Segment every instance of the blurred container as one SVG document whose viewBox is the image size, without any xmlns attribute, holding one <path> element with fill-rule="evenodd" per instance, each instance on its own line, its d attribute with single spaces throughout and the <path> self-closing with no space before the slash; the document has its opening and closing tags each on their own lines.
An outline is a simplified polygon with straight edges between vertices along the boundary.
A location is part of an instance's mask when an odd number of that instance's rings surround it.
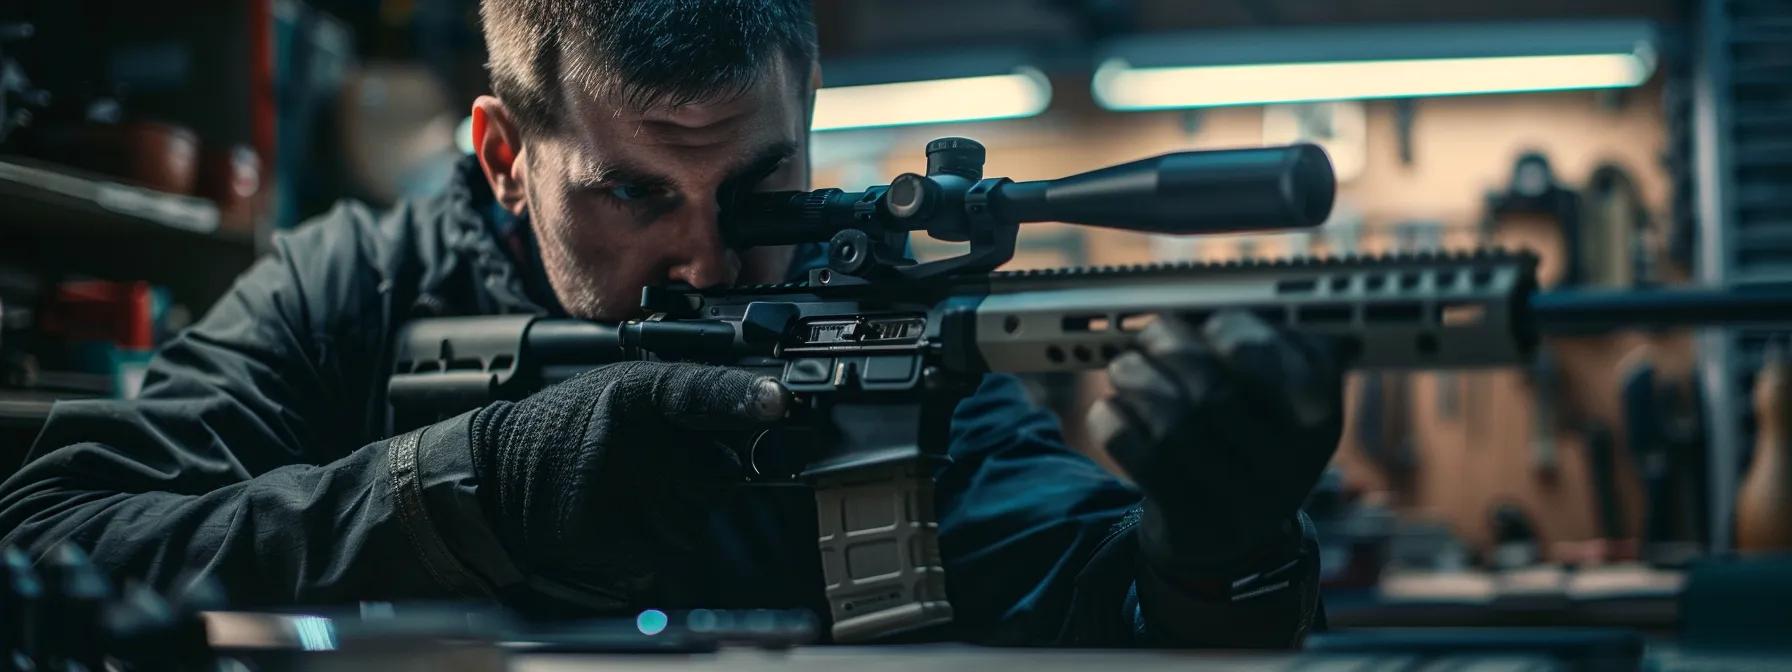
<svg viewBox="0 0 1792 672">
<path fill-rule="evenodd" d="M 42 327 L 44 334 L 64 343 L 67 349 L 67 365 L 79 371 L 106 375 L 112 377 L 114 397 L 134 398 L 139 390 L 155 345 L 156 324 L 168 307 L 167 292 L 144 282 L 119 282 L 88 280 L 66 282 L 59 286 L 45 312 Z"/>
<path fill-rule="evenodd" d="M 239 144 L 227 147 L 206 146 L 199 166 L 198 195 L 213 201 L 219 209 L 221 229 L 248 232 L 253 232 L 255 214 L 263 183 L 261 158 L 250 146 Z"/>
</svg>

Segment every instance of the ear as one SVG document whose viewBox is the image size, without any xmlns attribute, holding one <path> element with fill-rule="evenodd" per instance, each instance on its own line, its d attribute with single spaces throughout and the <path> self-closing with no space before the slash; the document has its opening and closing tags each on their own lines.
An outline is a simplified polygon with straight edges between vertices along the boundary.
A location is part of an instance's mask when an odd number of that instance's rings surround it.
<svg viewBox="0 0 1792 672">
<path fill-rule="evenodd" d="M 472 112 L 472 136 L 475 153 L 497 202 L 514 215 L 521 215 L 526 204 L 525 193 L 526 172 L 522 158 L 523 149 L 520 130 L 500 100 L 490 95 L 478 97 L 474 102 Z"/>
</svg>

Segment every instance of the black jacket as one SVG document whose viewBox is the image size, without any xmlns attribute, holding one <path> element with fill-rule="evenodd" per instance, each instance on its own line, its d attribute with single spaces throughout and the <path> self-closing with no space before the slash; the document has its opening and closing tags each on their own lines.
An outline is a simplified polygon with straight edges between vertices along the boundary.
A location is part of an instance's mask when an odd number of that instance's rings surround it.
<svg viewBox="0 0 1792 672">
<path fill-rule="evenodd" d="M 6 541 L 41 554 L 60 539 L 78 543 L 115 576 L 138 577 L 166 590 L 194 569 L 219 578 L 236 606 L 449 597 L 507 599 L 523 580 L 486 523 L 471 465 L 465 415 L 397 439 L 385 437 L 385 386 L 394 333 L 409 318 L 450 314 L 541 313 L 554 309 L 526 238 L 496 234 L 491 197 L 475 165 L 467 160 L 443 195 L 378 214 L 352 202 L 276 240 L 273 253 L 257 263 L 199 323 L 160 348 L 138 400 L 59 402 L 22 470 L 0 487 L 0 525 Z M 1134 643 L 1283 646 L 1296 641 L 1314 615 L 1316 563 L 1309 544 L 1295 590 L 1241 602 L 1201 599 L 1138 577 L 1132 532 L 1139 495 L 1064 443 L 1054 416 L 1027 401 L 1014 378 L 993 375 L 954 414 L 949 466 L 938 480 L 941 541 L 959 637 L 1010 643 L 1125 645 Z M 716 513 L 711 552 L 655 560 L 662 573 L 625 608 L 711 606 L 823 606 L 812 497 L 799 492 L 746 497 Z"/>
</svg>

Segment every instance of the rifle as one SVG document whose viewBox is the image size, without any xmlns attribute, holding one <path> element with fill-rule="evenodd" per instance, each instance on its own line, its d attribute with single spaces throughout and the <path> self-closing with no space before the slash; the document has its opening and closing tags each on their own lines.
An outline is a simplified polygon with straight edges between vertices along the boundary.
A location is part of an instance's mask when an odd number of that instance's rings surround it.
<svg viewBox="0 0 1792 672">
<path fill-rule="evenodd" d="M 828 241 L 827 267 L 809 271 L 807 281 L 727 288 L 644 287 L 644 319 L 614 324 L 524 316 L 436 318 L 409 323 L 399 335 L 388 393 L 395 431 L 415 427 L 501 399 L 516 399 L 604 363 L 641 358 L 708 362 L 750 369 L 778 378 L 797 396 L 800 408 L 787 423 L 742 442 L 741 454 L 754 482 L 811 484 L 817 501 L 821 561 L 836 642 L 862 641 L 951 621 L 938 545 L 931 473 L 944 458 L 950 413 L 986 373 L 1070 371 L 1105 366 L 1156 316 L 1171 313 L 1198 320 L 1219 310 L 1246 310 L 1277 326 L 1330 336 L 1339 343 L 1345 364 L 1358 368 L 1445 368 L 1513 364 L 1529 358 L 1542 330 L 1749 321 L 1751 314 L 1787 315 L 1792 299 L 1786 292 L 1537 293 L 1534 256 L 1502 251 L 990 272 L 1012 257 L 1020 223 L 1049 221 L 1176 234 L 1314 227 L 1328 217 L 1336 186 L 1328 158 L 1314 145 L 1174 153 L 1055 180 L 1028 182 L 983 177 L 984 148 L 969 139 L 947 138 L 928 143 L 926 175 L 909 173 L 859 193 L 833 189 L 755 194 L 728 208 L 723 232 L 733 247 Z M 963 255 L 921 264 L 903 256 L 909 232 L 970 244 Z"/>
</svg>

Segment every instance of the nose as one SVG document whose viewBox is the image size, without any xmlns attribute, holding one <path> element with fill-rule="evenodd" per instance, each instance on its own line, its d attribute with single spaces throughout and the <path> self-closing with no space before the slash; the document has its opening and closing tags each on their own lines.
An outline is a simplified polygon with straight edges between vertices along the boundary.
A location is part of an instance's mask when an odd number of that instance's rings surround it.
<svg viewBox="0 0 1792 672">
<path fill-rule="evenodd" d="M 692 207 L 680 215 L 680 225 L 674 228 L 676 233 L 667 248 L 674 261 L 669 269 L 668 280 L 700 288 L 731 285 L 737 280 L 741 266 L 739 255 L 724 244 L 719 224 L 720 209 L 712 204 L 708 207 Z"/>
</svg>

